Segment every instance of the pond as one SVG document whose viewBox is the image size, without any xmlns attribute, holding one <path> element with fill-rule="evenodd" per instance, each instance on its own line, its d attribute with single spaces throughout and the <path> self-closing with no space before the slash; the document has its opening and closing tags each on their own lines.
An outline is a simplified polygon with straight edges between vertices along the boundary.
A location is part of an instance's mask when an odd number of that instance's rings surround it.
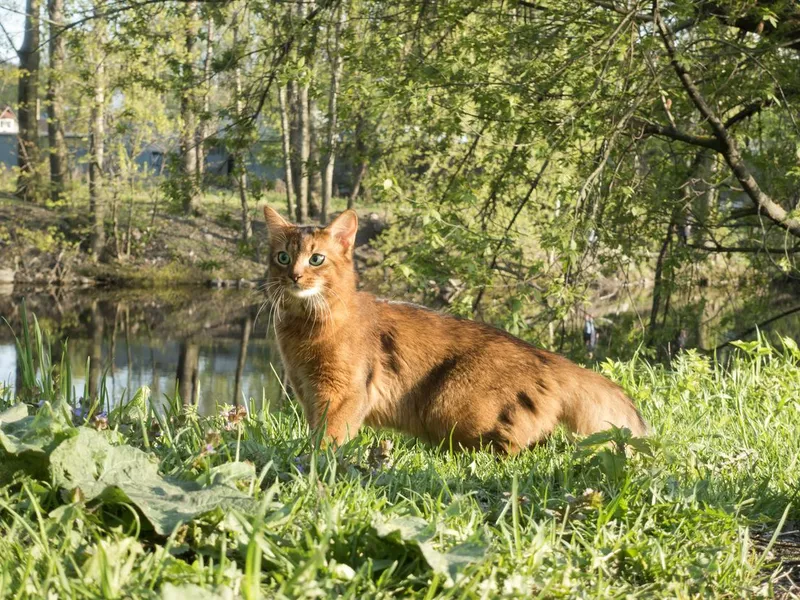
<svg viewBox="0 0 800 600">
<path fill-rule="evenodd" d="M 248 290 L 177 287 L 173 289 L 108 290 L 98 289 L 28 293 L 20 290 L 0 292 L 0 314 L 10 325 L 0 324 L 0 385 L 16 389 L 20 373 L 13 333 L 21 332 L 21 308 L 24 300 L 29 315 L 35 315 L 50 340 L 55 363 L 61 360 L 63 341 L 68 340 L 68 356 L 76 397 L 93 398 L 104 388 L 114 403 L 123 401 L 142 386 L 149 385 L 154 399 L 162 401 L 177 395 L 196 404 L 202 414 L 213 412 L 218 405 L 239 403 L 253 398 L 259 406 L 266 401 L 276 408 L 285 398 L 282 367 L 267 308 L 258 313 L 264 298 L 258 290 Z M 778 333 L 800 341 L 800 309 L 786 298 L 756 311 L 743 309 L 732 311 L 722 326 L 712 319 L 702 328 L 709 330 L 693 338 L 712 341 L 705 346 L 710 349 L 719 341 L 753 337 L 758 322 L 776 343 Z M 634 322 L 634 315 L 606 310 L 615 335 L 624 338 Z M 570 325 L 577 343 L 573 357 L 583 363 L 586 359 L 580 339 L 580 322 Z M 602 350 L 595 359 L 614 358 L 625 352 L 622 343 Z M 710 313 L 708 301 L 697 317 Z M 723 361 L 729 346 L 716 354 Z"/>
<path fill-rule="evenodd" d="M 283 395 L 281 363 L 273 335 L 268 335 L 268 310 L 258 311 L 264 299 L 256 290 L 214 290 L 203 288 L 180 288 L 169 290 L 129 290 L 107 291 L 94 289 L 50 294 L 16 292 L 0 297 L 0 315 L 11 324 L 0 327 L 0 382 L 16 390 L 19 376 L 18 359 L 13 334 L 21 331 L 20 319 L 23 298 L 29 315 L 35 315 L 50 340 L 54 362 L 62 360 L 61 342 L 68 339 L 68 356 L 76 397 L 94 397 L 104 386 L 113 402 L 123 401 L 143 385 L 150 386 L 153 399 L 173 398 L 177 392 L 181 398 L 191 399 L 202 413 L 214 412 L 217 405 L 253 398 L 258 402 L 279 403 Z"/>
</svg>

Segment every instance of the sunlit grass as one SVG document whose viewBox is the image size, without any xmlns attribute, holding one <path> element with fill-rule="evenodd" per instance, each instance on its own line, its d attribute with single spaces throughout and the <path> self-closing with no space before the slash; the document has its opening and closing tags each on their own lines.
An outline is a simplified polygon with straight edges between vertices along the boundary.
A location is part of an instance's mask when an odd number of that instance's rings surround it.
<svg viewBox="0 0 800 600">
<path fill-rule="evenodd" d="M 449 453 L 392 433 L 366 430 L 337 452 L 318 450 L 295 403 L 262 397 L 242 408 L 221 407 L 218 416 L 203 417 L 177 399 L 151 404 L 144 389 L 128 405 L 105 414 L 105 398 L 85 405 L 72 417 L 75 425 L 103 430 L 112 442 L 142 449 L 159 462 L 161 475 L 219 486 L 221 478 L 255 500 L 252 512 L 214 511 L 181 526 L 168 537 L 158 536 L 134 502 L 111 496 L 85 503 L 80 492 L 56 489 L 50 477 L 21 472 L 0 489 L 0 595 L 22 597 L 362 597 L 479 598 L 514 597 L 737 597 L 774 594 L 782 569 L 767 545 L 785 523 L 796 520 L 800 447 L 800 352 L 790 340 L 779 350 L 760 342 L 742 344 L 726 369 L 691 352 L 683 355 L 668 369 L 639 360 L 603 364 L 603 371 L 627 389 L 652 425 L 654 435 L 646 442 L 611 432 L 612 445 L 570 442 L 563 434 L 514 458 L 502 459 L 488 452 Z M 20 341 L 26 372 L 21 396 L 40 411 L 73 402 L 69 371 L 49 367 L 46 343 L 34 321 L 31 334 Z M 381 454 L 373 449 L 389 438 L 394 448 Z M 79 430 L 70 423 L 58 435 L 72 436 Z M 235 477 L 230 464 L 251 463 Z"/>
</svg>

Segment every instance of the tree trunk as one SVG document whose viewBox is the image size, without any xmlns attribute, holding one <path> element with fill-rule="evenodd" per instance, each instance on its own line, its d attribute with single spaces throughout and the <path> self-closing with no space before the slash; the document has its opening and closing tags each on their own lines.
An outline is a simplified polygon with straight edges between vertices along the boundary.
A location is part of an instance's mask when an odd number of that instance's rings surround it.
<svg viewBox="0 0 800 600">
<path fill-rule="evenodd" d="M 282 147 L 284 160 L 287 207 L 289 218 L 292 218 L 295 212 L 293 196 L 293 183 L 291 157 L 291 137 L 289 119 L 285 87 L 280 87 L 278 91 L 280 110 L 282 141 Z"/>
<path fill-rule="evenodd" d="M 309 159 L 307 168 L 309 175 L 309 194 L 308 205 L 309 217 L 317 219 L 320 215 L 320 210 L 319 201 L 321 197 L 322 189 L 322 175 L 320 169 L 321 164 L 320 155 L 317 121 L 318 110 L 316 101 L 309 99 L 308 125 L 309 129 Z"/>
<path fill-rule="evenodd" d="M 247 171 L 241 142 L 237 140 L 235 160 L 235 167 L 237 175 L 237 182 L 240 199 L 242 215 L 242 239 L 246 244 L 252 238 L 252 227 L 248 209 L 247 194 Z M 243 112 L 241 72 L 240 63 L 241 57 L 237 55 L 234 73 L 234 85 L 235 107 L 237 120 L 241 123 Z M 233 42 L 234 52 L 239 55 L 239 22 L 237 18 L 233 28 Z"/>
<path fill-rule="evenodd" d="M 184 62 L 182 66 L 182 81 L 180 109 L 181 115 L 181 134 L 180 139 L 182 163 L 181 186 L 181 197 L 183 212 L 188 215 L 196 214 L 198 197 L 197 168 L 196 120 L 194 68 L 194 46 L 198 31 L 196 22 L 197 2 L 188 2 L 186 6 L 185 51 Z"/>
<path fill-rule="evenodd" d="M 305 223 L 309 215 L 309 173 L 310 137 L 309 114 L 309 83 L 306 77 L 302 81 L 296 80 L 291 83 L 291 89 L 292 93 L 290 99 L 293 111 L 292 128 L 293 152 L 292 151 L 293 175 L 295 186 L 296 210 L 296 219 L 298 223 Z M 293 17 L 300 21 L 304 20 L 307 14 L 306 0 L 296 0 L 293 10 Z M 306 67 L 310 61 L 310 57 L 304 55 Z M 298 40 L 296 45 L 302 48 L 302 40 Z"/>
<path fill-rule="evenodd" d="M 337 104 L 343 64 L 340 45 L 341 35 L 345 19 L 344 9 L 340 6 L 338 12 L 338 18 L 335 27 L 333 45 L 331 52 L 331 79 L 329 92 L 328 105 L 326 145 L 326 154 L 324 168 L 321 215 L 321 220 L 323 224 L 327 223 L 333 191 L 333 184 L 336 148 L 337 124 Z"/>
<path fill-rule="evenodd" d="M 176 378 L 177 390 L 183 404 L 188 405 L 197 403 L 199 358 L 199 347 L 197 343 L 191 340 L 187 340 L 180 343 L 179 355 Z"/>
<path fill-rule="evenodd" d="M 37 201 L 37 172 L 39 168 L 38 121 L 40 46 L 39 23 L 40 0 L 27 0 L 24 35 L 22 45 L 18 52 L 20 71 L 18 83 L 18 125 L 19 129 L 17 150 L 18 154 L 17 159 L 19 170 L 16 193 L 19 198 L 28 201 Z"/>
<path fill-rule="evenodd" d="M 104 135 L 105 137 L 104 124 L 105 87 L 104 57 L 100 48 L 98 48 L 95 63 L 94 87 L 90 127 L 90 150 L 89 183 L 90 210 L 93 216 L 92 253 L 95 262 L 101 258 L 105 244 L 105 203 L 103 195 Z M 103 39 L 102 30 L 104 26 L 103 21 L 97 17 L 95 21 L 99 41 Z"/>
<path fill-rule="evenodd" d="M 355 132 L 355 158 L 359 163 L 348 200 L 348 209 L 352 209 L 356 199 L 360 193 L 363 180 L 367 173 L 368 169 L 367 145 L 365 141 L 366 130 L 367 124 L 362 115 L 357 122 Z"/>
<path fill-rule="evenodd" d="M 249 315 L 243 321 L 240 343 L 235 380 L 234 398 L 233 401 L 237 407 L 240 403 L 242 391 L 242 381 L 246 360 L 248 346 L 252 328 L 252 321 Z"/>
<path fill-rule="evenodd" d="M 308 167 L 310 151 L 309 105 L 308 100 L 309 86 L 305 84 L 295 84 L 297 88 L 295 102 L 295 117 L 297 125 L 296 146 L 294 154 L 296 179 L 296 217 L 298 223 L 306 223 L 309 213 L 309 205 L 308 201 L 309 191 L 309 178 Z"/>
<path fill-rule="evenodd" d="M 351 210 L 354 206 L 355 200 L 359 195 L 362 183 L 368 169 L 368 163 L 366 158 L 362 159 L 357 172 L 356 175 L 351 192 L 348 198 L 348 202 L 347 206 Z"/>
<path fill-rule="evenodd" d="M 47 96 L 49 156 L 50 168 L 50 197 L 53 202 L 59 201 L 63 193 L 67 170 L 67 151 L 63 123 L 63 86 L 61 81 L 64 69 L 66 43 L 63 30 L 63 0 L 49 0 L 48 8 L 49 18 L 49 35 L 50 69 Z"/>
<path fill-rule="evenodd" d="M 658 325 L 657 319 L 660 308 L 661 297 L 663 290 L 663 274 L 664 264 L 673 235 L 675 228 L 675 215 L 673 215 L 668 226 L 667 232 L 662 244 L 657 258 L 654 275 L 653 297 L 647 335 L 648 341 L 652 345 L 655 341 Z"/>
<path fill-rule="evenodd" d="M 196 169 L 199 184 L 202 190 L 204 184 L 205 164 L 206 158 L 205 141 L 208 136 L 208 121 L 210 113 L 210 97 L 212 89 L 212 82 L 211 78 L 213 55 L 214 31 L 214 23 L 213 18 L 209 17 L 206 29 L 207 38 L 206 51 L 203 69 L 203 101 L 202 114 L 199 120 L 196 138 Z"/>
</svg>

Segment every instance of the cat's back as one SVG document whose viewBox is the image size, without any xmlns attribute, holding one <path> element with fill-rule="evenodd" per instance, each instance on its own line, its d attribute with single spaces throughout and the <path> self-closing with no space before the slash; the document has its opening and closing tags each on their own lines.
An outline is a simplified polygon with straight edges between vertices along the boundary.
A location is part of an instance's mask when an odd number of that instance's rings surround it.
<svg viewBox="0 0 800 600">
<path fill-rule="evenodd" d="M 510 446 L 523 447 L 549 433 L 558 421 L 563 422 L 573 431 L 589 433 L 613 424 L 630 427 L 636 433 L 644 432 L 644 425 L 630 401 L 618 386 L 599 374 L 579 366 L 564 357 L 535 347 L 503 331 L 484 324 L 443 314 L 414 304 L 373 299 L 371 308 L 374 313 L 370 333 L 373 360 L 387 394 L 413 408 L 413 413 L 402 418 L 407 427 L 432 439 L 442 439 L 457 421 L 459 437 L 467 446 L 479 438 L 499 437 L 505 440 L 501 445 L 508 449 L 512 432 L 519 439 Z"/>
<path fill-rule="evenodd" d="M 428 355 L 435 356 L 441 352 L 451 355 L 465 356 L 479 354 L 487 354 L 505 363 L 523 363 L 542 367 L 555 366 L 565 366 L 573 364 L 563 357 L 536 347 L 497 328 L 471 320 L 453 316 L 411 303 L 374 298 L 375 328 L 383 338 L 401 338 L 404 343 L 413 346 L 418 346 Z"/>
</svg>

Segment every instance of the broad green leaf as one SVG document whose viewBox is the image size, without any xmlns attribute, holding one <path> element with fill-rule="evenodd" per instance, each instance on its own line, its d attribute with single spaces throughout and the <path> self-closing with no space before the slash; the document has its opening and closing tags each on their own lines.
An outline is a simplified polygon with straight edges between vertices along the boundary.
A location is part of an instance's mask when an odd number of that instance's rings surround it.
<svg viewBox="0 0 800 600">
<path fill-rule="evenodd" d="M 204 488 L 197 482 L 180 480 L 159 475 L 157 463 L 145 452 L 126 445 L 112 446 L 102 433 L 88 428 L 79 428 L 77 435 L 59 445 L 51 454 L 51 470 L 55 484 L 71 491 L 79 488 L 86 500 L 98 499 L 110 502 L 129 502 L 137 506 L 159 534 L 167 535 L 181 524 L 201 515 L 219 509 L 227 510 L 236 509 L 247 512 L 254 507 L 253 499 L 227 485 L 215 484 Z"/>
<path fill-rule="evenodd" d="M 387 521 L 383 519 L 380 515 L 376 515 L 372 522 L 372 526 L 375 530 L 378 536 L 382 538 L 387 538 L 394 536 L 401 541 L 426 541 L 432 537 L 432 528 L 429 523 L 420 517 L 408 516 L 397 517 Z"/>
<path fill-rule="evenodd" d="M 436 573 L 445 577 L 450 584 L 454 583 L 457 575 L 463 568 L 482 559 L 485 555 L 485 547 L 480 544 L 472 543 L 466 543 L 456 546 L 447 552 L 441 552 L 433 546 L 432 541 L 435 535 L 434 527 L 422 518 L 411 516 L 398 517 L 388 520 L 379 515 L 375 515 L 371 525 L 379 537 L 391 540 L 398 543 L 416 545 L 429 567 Z"/>
<path fill-rule="evenodd" d="M 242 462 L 240 461 L 227 463 L 214 467 L 207 472 L 202 474 L 197 478 L 197 482 L 204 486 L 219 484 L 234 487 L 237 481 L 251 479 L 255 477 L 255 466 L 250 462 Z"/>
<path fill-rule="evenodd" d="M 28 409 L 26 404 L 19 403 L 0 413 L 0 426 L 5 424 L 17 422 L 28 416 Z"/>
<path fill-rule="evenodd" d="M 73 434 L 75 429 L 59 411 L 55 410 L 47 403 L 34 415 L 27 415 L 27 409 L 25 405 L 18 404 L 0 414 L 0 484 L 8 483 L 16 472 L 23 471 L 34 477 L 42 479 L 47 477 L 48 452 L 65 438 Z"/>
<path fill-rule="evenodd" d="M 184 600 L 189 597 L 195 600 L 232 600 L 235 596 L 232 590 L 225 586 L 218 586 L 214 588 L 203 587 L 193 584 L 174 585 L 169 582 L 163 586 L 161 596 L 163 600 Z"/>
</svg>

